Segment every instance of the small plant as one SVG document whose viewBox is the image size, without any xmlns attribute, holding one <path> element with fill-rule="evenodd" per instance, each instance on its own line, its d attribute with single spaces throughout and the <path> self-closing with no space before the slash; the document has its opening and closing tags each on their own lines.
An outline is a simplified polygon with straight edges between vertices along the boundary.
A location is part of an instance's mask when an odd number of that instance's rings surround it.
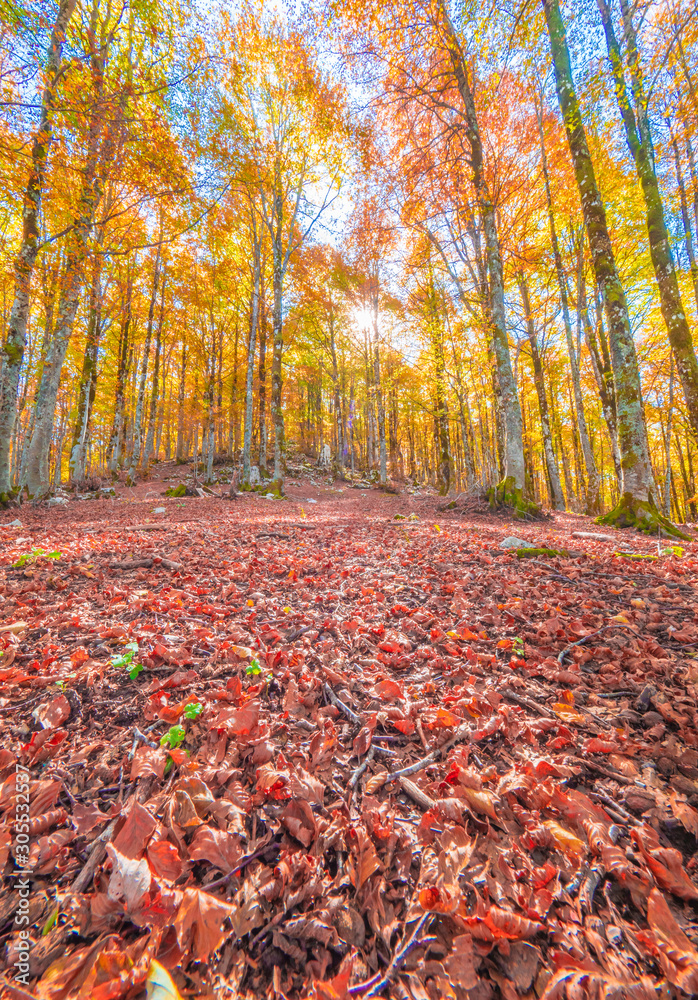
<svg viewBox="0 0 698 1000">
<path fill-rule="evenodd" d="M 48 552 L 40 548 L 33 548 L 31 552 L 22 554 L 17 561 L 13 564 L 13 568 L 21 568 L 26 565 L 35 563 L 41 557 L 54 560 L 59 560 L 62 554 L 58 551 Z"/>
<path fill-rule="evenodd" d="M 178 748 L 184 741 L 186 737 L 186 733 L 184 727 L 180 725 L 175 725 L 170 728 L 168 732 L 163 735 L 160 741 L 160 745 L 172 749 Z"/>
<path fill-rule="evenodd" d="M 196 720 L 203 710 L 203 706 L 199 701 L 194 703 L 191 703 L 185 706 L 184 713 L 184 717 L 189 720 Z"/>
<path fill-rule="evenodd" d="M 519 657 L 523 657 L 525 652 L 525 648 L 523 639 L 518 636 L 513 640 L 512 651 L 515 655 Z"/>
<path fill-rule="evenodd" d="M 258 660 L 256 658 L 252 658 L 251 662 L 246 668 L 246 674 L 249 676 L 258 676 L 261 672 L 261 667 Z"/>
<path fill-rule="evenodd" d="M 111 662 L 113 666 L 119 668 L 123 667 L 128 669 L 129 676 L 132 680 L 136 680 L 144 668 L 142 664 L 133 662 L 138 649 L 137 643 L 133 642 L 125 646 L 125 652 L 119 656 L 113 657 Z"/>
</svg>

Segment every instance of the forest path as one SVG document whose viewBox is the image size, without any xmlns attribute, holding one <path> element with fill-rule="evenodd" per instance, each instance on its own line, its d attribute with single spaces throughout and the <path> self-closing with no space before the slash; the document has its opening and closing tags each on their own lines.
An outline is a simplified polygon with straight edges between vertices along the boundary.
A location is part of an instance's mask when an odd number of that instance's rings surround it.
<svg viewBox="0 0 698 1000">
<path fill-rule="evenodd" d="M 179 987 L 207 996 L 217 973 L 248 997 L 265 995 L 273 980 L 288 998 L 305 997 L 312 981 L 331 978 L 354 947 L 353 982 L 387 971 L 410 982 L 489 979 L 497 996 L 504 978 L 523 991 L 550 978 L 565 933 L 598 956 L 597 938 L 578 936 L 576 914 L 635 933 L 646 924 L 646 896 L 654 884 L 670 904 L 698 898 L 698 730 L 697 542 L 687 543 L 682 553 L 636 560 L 613 554 L 617 546 L 656 556 L 656 541 L 619 532 L 614 542 L 572 537 L 573 530 L 595 530 L 589 519 L 563 513 L 530 525 L 494 516 L 473 502 L 465 514 L 438 509 L 444 502 L 432 494 L 386 494 L 312 476 L 288 481 L 289 500 L 162 497 L 174 470 L 161 467 L 159 477 L 105 500 L 71 500 L 65 507 L 17 509 L 1 513 L 0 710 L 8 724 L 0 754 L 0 830 L 10 831 L 13 801 L 9 781 L 18 761 L 30 768 L 34 824 L 31 845 L 34 946 L 32 987 L 38 997 L 76 996 L 81 975 L 123 977 L 124 989 L 145 980 L 153 957 L 174 970 Z M 569 549 L 570 556 L 518 559 L 498 546 L 505 535 L 518 535 L 537 547 Z M 631 977 L 660 974 L 649 953 L 641 960 L 615 940 L 612 947 Z M 437 942 L 399 952 L 419 918 Z M 40 936 L 59 898 L 57 924 Z M 589 878 L 600 858 L 611 875 Z M 107 855 L 94 839 L 113 840 Z"/>
</svg>

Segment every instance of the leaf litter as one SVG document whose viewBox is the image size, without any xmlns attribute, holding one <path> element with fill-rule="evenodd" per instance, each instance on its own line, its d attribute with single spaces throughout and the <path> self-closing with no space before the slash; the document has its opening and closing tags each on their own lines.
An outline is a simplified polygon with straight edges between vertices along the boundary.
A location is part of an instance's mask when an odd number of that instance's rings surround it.
<svg viewBox="0 0 698 1000">
<path fill-rule="evenodd" d="M 48 511 L 22 511 L 22 525 L 4 525 L 0 539 L 4 581 L 0 606 L 0 713 L 7 726 L 0 756 L 0 859 L 3 864 L 1 981 L 6 997 L 69 998 L 285 997 L 292 998 L 539 998 L 688 996 L 698 994 L 698 612 L 695 541 L 677 551 L 622 532 L 599 536 L 583 517 L 557 514 L 522 531 L 531 549 L 565 552 L 566 556 L 523 558 L 499 546 L 513 526 L 478 509 L 440 513 L 435 497 L 412 498 L 371 493 L 325 496 L 298 520 L 303 483 L 289 504 L 195 498 L 166 507 L 168 515 L 152 525 L 145 501 L 76 503 Z M 14 982 L 17 943 L 12 873 L 17 763 L 30 769 L 31 948 L 26 989 Z"/>
</svg>

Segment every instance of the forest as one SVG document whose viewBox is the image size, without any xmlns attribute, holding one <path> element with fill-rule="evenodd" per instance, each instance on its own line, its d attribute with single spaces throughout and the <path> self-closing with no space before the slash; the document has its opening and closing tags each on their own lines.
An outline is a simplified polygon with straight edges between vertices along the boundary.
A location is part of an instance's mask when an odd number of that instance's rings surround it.
<svg viewBox="0 0 698 1000">
<path fill-rule="evenodd" d="M 180 1000 L 184 997 L 433 1000 L 645 1000 L 698 995 L 698 8 L 693 0 L 353 0 L 237 0 L 0 0 L 0 722 L 0 1000 Z"/>
</svg>

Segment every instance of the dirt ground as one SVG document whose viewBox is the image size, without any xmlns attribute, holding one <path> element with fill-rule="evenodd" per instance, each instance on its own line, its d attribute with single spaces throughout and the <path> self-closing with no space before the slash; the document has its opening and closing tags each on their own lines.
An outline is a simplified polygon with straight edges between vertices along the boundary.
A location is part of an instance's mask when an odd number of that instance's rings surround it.
<svg viewBox="0 0 698 1000">
<path fill-rule="evenodd" d="M 689 995 L 698 993 L 698 541 L 674 546 L 634 533 L 600 529 L 584 516 L 556 513 L 537 523 L 514 522 L 469 499 L 466 511 L 440 509 L 444 500 L 423 489 L 390 494 L 312 475 L 287 481 L 288 499 L 162 496 L 187 470 L 162 463 L 153 479 L 104 499 L 70 499 L 64 507 L 27 506 L 0 512 L 0 716 L 5 722 L 0 759 L 0 968 L 7 997 L 164 998 L 182 996 L 462 998 Z M 16 877 L 31 871 L 29 970 L 17 981 L 21 944 Z M 29 855 L 17 851 L 21 774 L 28 774 Z M 499 544 L 512 534 L 536 548 L 563 551 L 520 559 Z M 610 540 L 574 536 L 579 532 L 610 534 Z"/>
</svg>

